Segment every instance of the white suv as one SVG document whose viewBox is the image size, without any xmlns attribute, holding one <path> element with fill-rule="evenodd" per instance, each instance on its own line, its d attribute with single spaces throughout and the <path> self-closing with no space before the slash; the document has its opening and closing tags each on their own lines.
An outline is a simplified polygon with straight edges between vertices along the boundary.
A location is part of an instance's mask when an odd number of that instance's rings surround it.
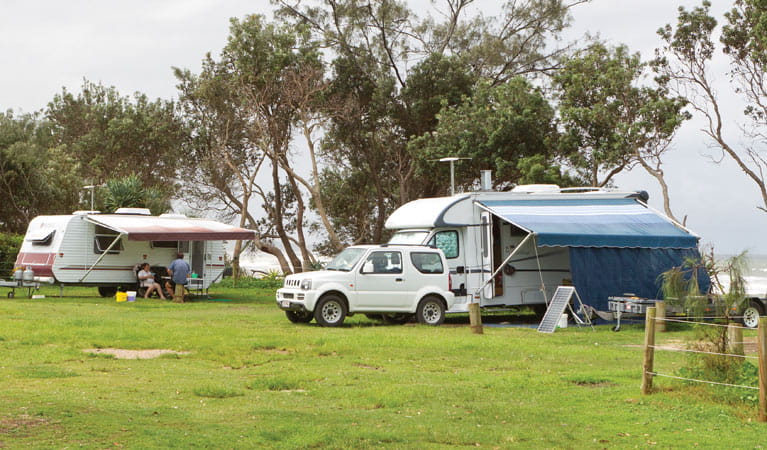
<svg viewBox="0 0 767 450">
<path fill-rule="evenodd" d="M 389 321 L 402 323 L 415 314 L 420 323 L 439 326 L 444 320 L 445 312 L 453 306 L 455 296 L 451 291 L 449 271 L 444 255 L 440 249 L 423 246 L 382 245 L 378 246 L 354 246 L 346 248 L 331 261 L 324 270 L 297 274 L 286 277 L 284 284 L 276 293 L 276 300 L 279 307 L 285 311 L 289 320 L 296 323 L 308 323 L 314 318 L 321 326 L 340 326 L 346 317 L 357 313 L 379 316 Z"/>
</svg>

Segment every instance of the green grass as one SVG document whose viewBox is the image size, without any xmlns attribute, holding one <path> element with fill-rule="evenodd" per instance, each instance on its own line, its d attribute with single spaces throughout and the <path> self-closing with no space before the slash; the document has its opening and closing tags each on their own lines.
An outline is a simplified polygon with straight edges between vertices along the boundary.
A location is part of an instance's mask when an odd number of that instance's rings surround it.
<svg viewBox="0 0 767 450">
<path fill-rule="evenodd" d="M 618 334 L 605 325 L 595 332 L 571 327 L 546 336 L 530 328 L 486 327 L 484 335 L 473 335 L 463 318 L 441 327 L 382 325 L 360 315 L 349 318 L 344 328 L 332 329 L 290 323 L 273 303 L 273 290 L 216 288 L 215 297 L 229 301 L 202 301 L 182 304 L 140 299 L 130 304 L 97 297 L 94 289 L 67 288 L 60 299 L 57 289 L 47 288 L 44 299 L 0 299 L 0 398 L 0 447 L 71 447 L 354 448 L 475 448 L 626 448 L 654 446 L 665 448 L 753 448 L 763 445 L 765 425 L 756 422 L 756 406 L 726 392 L 666 379 L 656 379 L 657 392 L 647 397 L 639 394 L 643 331 L 640 325 L 625 325 Z M 151 359 L 122 359 L 82 351 L 95 348 L 167 349 L 191 353 Z M 655 366 L 660 373 L 676 373 L 685 363 L 684 354 L 657 353 Z M 693 331 L 680 326 L 673 332 L 659 335 L 659 341 L 691 338 Z"/>
</svg>

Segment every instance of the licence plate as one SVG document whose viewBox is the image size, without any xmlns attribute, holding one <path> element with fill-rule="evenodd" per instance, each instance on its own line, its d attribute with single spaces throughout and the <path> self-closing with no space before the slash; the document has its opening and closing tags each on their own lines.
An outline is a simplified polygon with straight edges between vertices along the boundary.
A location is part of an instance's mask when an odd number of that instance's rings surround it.
<svg viewBox="0 0 767 450">
<path fill-rule="evenodd" d="M 288 300 L 282 300 L 281 302 L 281 306 L 284 307 L 290 307 L 290 301 Z"/>
</svg>

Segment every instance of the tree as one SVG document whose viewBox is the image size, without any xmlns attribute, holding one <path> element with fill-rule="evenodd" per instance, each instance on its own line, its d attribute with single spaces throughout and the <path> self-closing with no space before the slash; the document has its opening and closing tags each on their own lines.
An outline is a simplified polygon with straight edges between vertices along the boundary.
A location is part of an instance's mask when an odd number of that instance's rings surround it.
<svg viewBox="0 0 767 450">
<path fill-rule="evenodd" d="M 657 179 L 662 189 L 666 214 L 673 218 L 669 201 L 668 189 L 662 168 L 662 156 L 669 147 L 677 129 L 690 115 L 683 111 L 687 101 L 678 96 L 671 96 L 663 83 L 654 85 L 644 81 L 647 63 L 642 62 L 638 53 L 632 54 L 622 45 L 611 49 L 597 41 L 580 53 L 565 61 L 561 70 L 553 76 L 553 84 L 558 93 L 559 109 L 563 132 L 560 147 L 578 174 L 592 186 L 606 186 L 617 173 L 639 164 Z"/>
<path fill-rule="evenodd" d="M 132 98 L 122 97 L 115 88 L 84 81 L 81 92 L 75 95 L 64 89 L 49 103 L 45 115 L 50 123 L 54 144 L 81 163 L 81 177 L 94 183 L 123 175 L 136 174 L 144 186 L 154 186 L 169 196 L 175 192 L 174 181 L 177 169 L 182 162 L 178 149 L 186 134 L 172 102 L 163 100 L 149 101 L 145 95 L 136 92 Z"/>
<path fill-rule="evenodd" d="M 296 25 L 308 26 L 316 40 L 329 50 L 327 54 L 333 56 L 333 92 L 345 99 L 348 107 L 343 114 L 333 115 L 322 143 L 324 163 L 330 168 L 322 179 L 334 186 L 353 186 L 356 190 L 347 192 L 345 202 L 341 192 L 331 202 L 335 206 L 330 209 L 335 224 L 344 223 L 353 227 L 342 232 L 356 241 L 379 242 L 384 238 L 384 219 L 392 209 L 425 193 L 439 191 L 433 182 L 449 185 L 449 180 L 436 178 L 424 182 L 418 174 L 418 162 L 408 146 L 408 140 L 433 131 L 437 123 L 436 114 L 443 106 L 452 106 L 470 93 L 477 78 L 484 78 L 492 85 L 501 85 L 518 74 L 533 74 L 552 69 L 558 49 L 547 51 L 546 43 L 567 25 L 570 8 L 584 1 L 508 1 L 499 17 L 467 16 L 467 7 L 473 0 L 448 0 L 442 3 L 447 9 L 441 21 L 429 16 L 420 19 L 404 2 L 393 0 L 370 2 L 359 0 L 337 0 L 297 1 L 277 0 L 279 17 Z M 371 197 L 367 205 L 354 198 L 360 191 Z M 357 229 L 363 224 L 370 227 L 369 231 Z M 329 194 L 333 189 L 326 187 L 322 191 Z M 359 209 L 349 210 L 355 204 Z"/>
<path fill-rule="evenodd" d="M 555 165 L 554 160 L 558 135 L 555 122 L 555 112 L 541 92 L 520 76 L 505 84 L 493 87 L 489 82 L 482 83 L 470 98 L 465 98 L 462 104 L 445 108 L 438 115 L 438 124 L 434 132 L 425 134 L 410 141 L 409 148 L 419 164 L 418 175 L 423 179 L 431 181 L 434 191 L 424 193 L 428 196 L 444 194 L 444 180 L 449 180 L 447 165 L 435 162 L 444 155 L 467 158 L 456 180 L 456 185 L 468 188 L 472 186 L 481 169 L 493 168 L 494 185 L 498 188 L 506 188 L 522 179 L 538 182 L 551 181 L 552 172 L 542 171 L 533 159 L 550 167 Z M 557 182 L 568 184 L 558 169 L 555 169 Z M 533 172 L 537 172 L 541 178 L 534 177 Z"/>
<path fill-rule="evenodd" d="M 137 175 L 133 174 L 126 177 L 110 179 L 106 183 L 106 192 L 104 198 L 104 210 L 108 212 L 113 212 L 119 208 L 128 208 L 132 207 L 149 209 L 152 214 L 157 215 L 167 212 L 170 208 L 170 204 L 169 200 L 159 189 L 152 187 L 145 187 Z"/>
<path fill-rule="evenodd" d="M 660 77 L 668 80 L 670 88 L 675 92 L 687 98 L 693 111 L 703 118 L 705 124 L 702 130 L 719 148 L 737 164 L 740 169 L 757 187 L 761 196 L 761 205 L 757 207 L 767 213 L 767 186 L 765 176 L 767 165 L 764 150 L 765 127 L 767 123 L 767 82 L 764 77 L 767 60 L 767 10 L 763 0 L 736 0 L 734 8 L 725 14 L 726 24 L 722 27 L 720 40 L 722 52 L 729 58 L 729 75 L 735 97 L 746 104 L 744 111 L 745 121 L 741 126 L 742 134 L 751 141 L 741 147 L 733 142 L 740 137 L 729 137 L 727 123 L 732 121 L 725 117 L 722 108 L 722 99 L 714 87 L 711 61 L 718 49 L 713 37 L 718 22 L 709 13 L 711 3 L 706 1 L 690 11 L 680 6 L 676 26 L 667 25 L 657 31 L 666 44 L 658 50 L 655 65 Z"/>
<path fill-rule="evenodd" d="M 16 233 L 23 233 L 31 219 L 40 214 L 68 214 L 78 208 L 82 180 L 79 175 L 80 165 L 75 159 L 69 156 L 59 147 L 55 147 L 50 124 L 35 114 L 27 114 L 17 117 L 9 110 L 6 114 L 0 113 L 0 195 L 4 199 L 0 206 L 0 229 Z"/>
<path fill-rule="evenodd" d="M 305 229 L 308 225 L 306 195 L 318 212 L 321 222 L 336 250 L 341 246 L 326 212 L 319 183 L 319 167 L 316 160 L 316 129 L 324 119 L 317 113 L 321 105 L 329 110 L 334 102 L 326 96 L 327 83 L 324 79 L 324 70 L 315 47 L 301 30 L 266 22 L 261 16 L 249 16 L 242 20 L 232 19 L 229 41 L 223 50 L 219 62 L 207 57 L 201 75 L 197 78 L 187 71 L 176 70 L 182 92 L 181 101 L 195 132 L 188 151 L 198 163 L 190 171 L 189 176 L 204 180 L 203 189 L 191 186 L 200 199 L 216 199 L 227 211 L 240 215 L 240 225 L 257 228 L 261 238 L 255 242 L 258 248 L 278 257 L 283 272 L 302 271 L 316 262 L 308 243 Z M 302 175 L 294 166 L 291 144 L 298 132 L 305 138 L 310 152 L 311 172 L 309 176 Z M 249 209 L 251 201 L 259 197 L 266 216 L 261 220 Z M 280 241 L 280 248 L 272 244 L 271 240 Z"/>
</svg>

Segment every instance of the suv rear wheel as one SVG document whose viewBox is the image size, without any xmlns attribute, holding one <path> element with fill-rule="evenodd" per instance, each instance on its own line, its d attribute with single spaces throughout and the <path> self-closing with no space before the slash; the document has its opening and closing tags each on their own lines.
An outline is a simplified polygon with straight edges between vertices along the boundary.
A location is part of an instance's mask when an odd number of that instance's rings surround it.
<svg viewBox="0 0 767 450">
<path fill-rule="evenodd" d="M 340 296 L 333 294 L 328 294 L 321 298 L 315 306 L 314 313 L 314 317 L 321 326 L 330 327 L 340 326 L 343 322 L 346 316 L 347 312 L 346 304 Z"/>
<path fill-rule="evenodd" d="M 429 295 L 422 299 L 418 306 L 416 314 L 419 323 L 427 325 L 437 326 L 443 323 L 445 316 L 445 307 L 441 299 L 433 295 Z"/>
</svg>

